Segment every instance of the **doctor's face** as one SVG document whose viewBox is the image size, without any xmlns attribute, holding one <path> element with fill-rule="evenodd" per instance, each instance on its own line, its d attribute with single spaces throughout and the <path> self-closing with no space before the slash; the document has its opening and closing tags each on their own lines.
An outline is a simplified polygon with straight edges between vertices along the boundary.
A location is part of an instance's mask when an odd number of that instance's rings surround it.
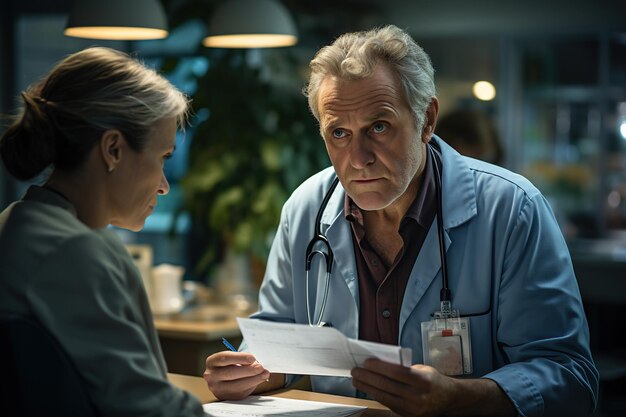
<svg viewBox="0 0 626 417">
<path fill-rule="evenodd" d="M 416 195 L 418 179 L 424 167 L 425 145 L 431 136 L 418 131 L 410 108 L 405 98 L 400 81 L 386 65 L 380 63 L 370 77 L 357 80 L 343 80 L 328 76 L 322 83 L 319 92 L 320 128 L 330 159 L 346 192 L 362 210 L 381 210 L 407 200 L 412 201 Z"/>
</svg>

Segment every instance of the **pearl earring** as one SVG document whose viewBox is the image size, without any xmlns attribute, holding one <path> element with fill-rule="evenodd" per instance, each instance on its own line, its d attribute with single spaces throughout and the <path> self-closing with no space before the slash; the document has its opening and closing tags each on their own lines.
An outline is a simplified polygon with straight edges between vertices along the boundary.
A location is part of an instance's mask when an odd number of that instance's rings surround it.
<svg viewBox="0 0 626 417">
<path fill-rule="evenodd" d="M 111 173 L 114 169 L 114 167 L 112 166 L 108 166 L 108 172 Z"/>
</svg>

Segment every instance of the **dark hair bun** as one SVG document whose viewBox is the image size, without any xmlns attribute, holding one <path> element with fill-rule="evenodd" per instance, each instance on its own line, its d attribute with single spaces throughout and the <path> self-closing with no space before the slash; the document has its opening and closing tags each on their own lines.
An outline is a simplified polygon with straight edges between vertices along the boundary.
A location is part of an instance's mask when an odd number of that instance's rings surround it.
<svg viewBox="0 0 626 417">
<path fill-rule="evenodd" d="M 7 130 L 0 141 L 0 155 L 9 173 L 19 180 L 28 180 L 34 177 L 55 161 L 57 155 L 56 142 L 56 131 L 48 113 L 48 105 L 46 101 L 38 97 L 34 98 L 27 93 L 23 93 L 24 108 L 22 114 Z"/>
</svg>

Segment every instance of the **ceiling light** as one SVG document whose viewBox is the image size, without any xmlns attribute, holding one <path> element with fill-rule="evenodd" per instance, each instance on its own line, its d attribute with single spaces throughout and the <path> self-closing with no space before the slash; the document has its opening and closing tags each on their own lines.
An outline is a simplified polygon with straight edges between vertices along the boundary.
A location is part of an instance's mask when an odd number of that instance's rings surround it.
<svg viewBox="0 0 626 417">
<path fill-rule="evenodd" d="M 233 48 L 256 48 L 292 46 L 297 43 L 297 31 L 294 23 L 287 9 L 277 0 L 228 0 L 217 8 L 209 22 L 208 29 L 208 35 L 203 41 L 203 45 L 210 47 Z"/>
<path fill-rule="evenodd" d="M 68 36 L 95 39 L 124 40 L 140 40 L 165 38 L 168 34 L 167 20 L 162 6 L 158 0 L 76 0 L 70 12 L 64 34 Z"/>
</svg>

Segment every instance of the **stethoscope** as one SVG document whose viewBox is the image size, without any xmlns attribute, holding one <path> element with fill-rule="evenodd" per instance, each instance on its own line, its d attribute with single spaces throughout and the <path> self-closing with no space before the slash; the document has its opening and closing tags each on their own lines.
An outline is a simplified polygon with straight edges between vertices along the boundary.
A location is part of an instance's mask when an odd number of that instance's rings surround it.
<svg viewBox="0 0 626 417">
<path fill-rule="evenodd" d="M 321 230 L 321 218 L 334 191 L 340 180 L 336 176 L 329 189 L 325 195 L 322 201 L 317 214 L 315 224 L 315 232 L 313 237 L 308 244 L 305 254 L 306 259 L 305 272 L 305 286 L 307 317 L 310 326 L 322 326 L 326 323 L 322 322 L 327 302 L 334 255 L 330 244 L 327 237 Z M 440 299 L 442 306 L 442 313 L 446 308 L 450 309 L 451 297 L 451 293 L 448 284 L 448 275 L 447 260 L 444 242 L 442 208 L 442 181 L 441 166 L 442 162 L 438 151 L 434 149 L 434 145 L 429 144 L 427 147 L 432 159 L 435 172 L 435 183 L 437 203 L 437 223 L 440 258 L 442 269 L 442 287 L 440 293 Z M 326 277 L 324 293 L 320 310 L 319 318 L 315 323 L 311 315 L 309 292 L 309 275 L 313 258 L 318 254 L 322 256 L 326 264 Z M 325 248 L 326 252 L 312 249 L 317 243 L 321 243 Z"/>
<path fill-rule="evenodd" d="M 321 218 L 332 195 L 339 181 L 338 177 L 335 177 L 329 189 L 325 195 L 320 206 L 316 217 L 315 226 L 315 233 L 308 245 L 306 250 L 305 281 L 306 305 L 308 322 L 310 326 L 323 326 L 322 319 L 326 306 L 334 256 L 332 249 L 326 235 L 321 232 Z M 321 255 L 325 261 L 327 271 L 322 305 L 320 311 L 319 319 L 314 325 L 311 317 L 309 299 L 309 275 L 313 258 L 317 254 Z M 313 250 L 313 247 L 319 242 L 326 247 L 326 253 L 320 250 Z"/>
</svg>

